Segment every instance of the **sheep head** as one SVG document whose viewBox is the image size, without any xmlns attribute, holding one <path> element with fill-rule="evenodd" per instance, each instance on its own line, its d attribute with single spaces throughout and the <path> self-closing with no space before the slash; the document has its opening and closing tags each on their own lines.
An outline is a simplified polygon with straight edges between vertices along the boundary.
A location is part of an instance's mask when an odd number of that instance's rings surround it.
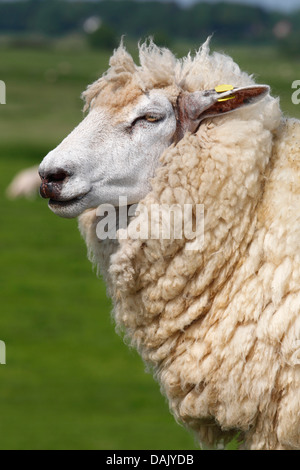
<svg viewBox="0 0 300 470">
<path fill-rule="evenodd" d="M 196 132 L 203 119 L 217 117 L 258 101 L 268 93 L 270 87 L 256 85 L 243 87 L 231 86 L 229 90 L 224 88 L 204 89 L 191 92 L 186 90 L 180 77 L 176 78 L 175 71 L 179 64 L 169 51 L 162 54 L 158 48 L 154 51 L 160 58 L 160 70 L 153 62 L 154 50 L 148 51 L 147 61 L 141 54 L 141 67 L 135 66 L 131 57 L 121 46 L 111 60 L 111 68 L 103 77 L 88 88 L 86 102 L 89 113 L 78 127 L 55 149 L 46 156 L 40 167 L 40 174 L 42 182 L 40 192 L 42 197 L 50 200 L 49 207 L 57 215 L 69 218 L 78 216 L 86 210 L 107 203 L 118 206 L 121 195 L 126 197 L 128 205 L 138 203 L 151 189 L 150 181 L 159 165 L 160 157 L 169 146 L 178 143 L 184 136 L 186 132 Z M 158 69 L 160 74 L 158 78 L 153 78 Z"/>
</svg>

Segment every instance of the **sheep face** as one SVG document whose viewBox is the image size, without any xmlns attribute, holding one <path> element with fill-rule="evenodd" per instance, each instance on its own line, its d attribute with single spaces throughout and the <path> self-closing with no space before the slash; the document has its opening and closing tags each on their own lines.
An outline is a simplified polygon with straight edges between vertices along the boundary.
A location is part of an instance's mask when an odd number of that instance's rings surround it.
<svg viewBox="0 0 300 470">
<path fill-rule="evenodd" d="M 118 207 L 120 196 L 126 196 L 129 204 L 137 203 L 150 191 L 149 181 L 158 165 L 160 155 L 172 142 L 176 129 L 176 119 L 174 110 L 168 98 L 161 92 L 153 90 L 146 94 L 142 94 L 134 105 L 129 105 L 115 113 L 106 106 L 95 106 L 77 128 L 54 150 L 47 155 L 40 166 L 40 174 L 42 179 L 41 196 L 50 199 L 49 206 L 52 211 L 60 216 L 69 218 L 78 216 L 86 209 L 98 207 L 101 203 L 109 203 Z"/>
<path fill-rule="evenodd" d="M 128 103 L 109 105 L 106 95 L 104 103 L 99 96 L 85 120 L 57 147 L 46 156 L 40 167 L 40 174 L 42 181 L 41 196 L 50 200 L 49 207 L 57 215 L 68 218 L 76 217 L 86 210 L 105 204 L 119 205 L 120 197 L 126 197 L 128 205 L 137 203 L 147 195 L 151 188 L 150 182 L 159 164 L 159 159 L 166 148 L 180 140 L 187 131 L 195 132 L 203 119 L 227 113 L 261 99 L 269 91 L 269 87 L 256 85 L 251 87 L 233 88 L 222 93 L 215 89 L 188 93 L 175 86 L 170 89 L 153 89 L 143 93 L 138 87 Z M 126 93 L 126 86 L 123 91 L 123 100 Z"/>
</svg>

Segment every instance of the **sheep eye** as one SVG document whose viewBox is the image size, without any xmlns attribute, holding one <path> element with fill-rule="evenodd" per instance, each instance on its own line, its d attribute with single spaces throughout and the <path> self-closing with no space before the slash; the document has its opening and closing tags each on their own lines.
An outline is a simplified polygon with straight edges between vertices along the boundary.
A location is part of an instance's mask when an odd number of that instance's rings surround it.
<svg viewBox="0 0 300 470">
<path fill-rule="evenodd" d="M 150 114 L 146 114 L 144 118 L 146 121 L 152 123 L 157 122 L 161 120 L 161 117 L 152 115 Z"/>
<path fill-rule="evenodd" d="M 153 114 L 146 114 L 144 115 L 139 117 L 135 119 L 129 127 L 129 130 L 132 130 L 135 125 L 140 122 L 142 122 L 155 123 L 163 120 L 164 118 L 164 116 L 157 115 Z"/>
</svg>

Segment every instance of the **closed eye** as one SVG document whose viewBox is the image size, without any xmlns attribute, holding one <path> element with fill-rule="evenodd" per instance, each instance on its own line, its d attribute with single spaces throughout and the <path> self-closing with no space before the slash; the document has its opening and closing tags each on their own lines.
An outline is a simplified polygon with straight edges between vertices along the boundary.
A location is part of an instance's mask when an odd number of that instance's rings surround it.
<svg viewBox="0 0 300 470">
<path fill-rule="evenodd" d="M 134 126 L 136 123 L 141 122 L 155 123 L 163 120 L 164 118 L 164 116 L 155 114 L 149 114 L 146 114 L 137 118 L 133 121 L 131 126 Z"/>
<path fill-rule="evenodd" d="M 158 122 L 162 120 L 163 119 L 162 116 L 159 116 L 150 114 L 146 114 L 144 117 L 144 119 L 148 122 L 152 123 L 154 122 Z"/>
</svg>

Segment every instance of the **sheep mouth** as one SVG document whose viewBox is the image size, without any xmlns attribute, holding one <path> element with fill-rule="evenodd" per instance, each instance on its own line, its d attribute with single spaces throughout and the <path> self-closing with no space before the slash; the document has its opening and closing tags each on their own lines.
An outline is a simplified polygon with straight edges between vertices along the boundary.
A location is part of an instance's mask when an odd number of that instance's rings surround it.
<svg viewBox="0 0 300 470">
<path fill-rule="evenodd" d="M 50 199 L 49 202 L 49 206 L 54 207 L 62 207 L 60 208 L 69 207 L 75 205 L 82 202 L 83 199 L 88 195 L 90 191 L 87 191 L 89 192 L 77 196 L 74 198 L 68 200 Z"/>
</svg>

